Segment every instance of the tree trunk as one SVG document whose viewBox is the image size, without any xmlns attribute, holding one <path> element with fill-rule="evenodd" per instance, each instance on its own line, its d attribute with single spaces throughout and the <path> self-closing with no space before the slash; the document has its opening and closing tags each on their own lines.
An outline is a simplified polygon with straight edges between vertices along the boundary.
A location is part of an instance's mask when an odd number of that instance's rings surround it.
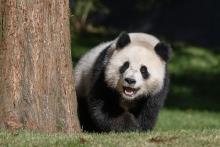
<svg viewBox="0 0 220 147">
<path fill-rule="evenodd" d="M 0 0 L 0 128 L 27 128 L 33 130 L 39 130 L 45 132 L 55 132 L 59 131 L 72 132 L 78 132 L 80 129 L 77 114 L 77 103 L 75 94 L 72 63 L 71 58 L 70 41 L 69 18 L 69 0 Z"/>
</svg>

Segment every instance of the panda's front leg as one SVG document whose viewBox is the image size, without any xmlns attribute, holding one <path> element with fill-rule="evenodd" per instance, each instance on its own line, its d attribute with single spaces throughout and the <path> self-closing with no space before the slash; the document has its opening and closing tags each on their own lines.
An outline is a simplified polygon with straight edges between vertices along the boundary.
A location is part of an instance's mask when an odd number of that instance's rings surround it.
<svg viewBox="0 0 220 147">
<path fill-rule="evenodd" d="M 133 131 L 139 131 L 140 127 L 140 126 L 137 119 L 135 117 L 132 113 L 128 112 L 125 112 L 123 113 L 117 117 L 112 119 L 112 127 L 114 131 L 122 132 Z"/>
<path fill-rule="evenodd" d="M 117 116 L 111 116 L 105 111 L 103 111 L 104 103 L 104 101 L 100 100 L 92 100 L 94 101 L 90 101 L 89 110 L 91 117 L 92 120 L 98 129 L 102 132 L 107 132 L 112 131 L 119 132 L 134 131 L 138 131 L 140 127 L 138 121 L 132 113 L 128 112 L 124 112 Z"/>
<path fill-rule="evenodd" d="M 147 131 L 152 130 L 155 126 L 159 111 L 161 106 L 157 104 L 153 103 L 152 103 L 148 101 L 148 102 L 145 103 L 142 109 L 138 118 L 138 119 L 140 126 L 141 131 Z"/>
</svg>

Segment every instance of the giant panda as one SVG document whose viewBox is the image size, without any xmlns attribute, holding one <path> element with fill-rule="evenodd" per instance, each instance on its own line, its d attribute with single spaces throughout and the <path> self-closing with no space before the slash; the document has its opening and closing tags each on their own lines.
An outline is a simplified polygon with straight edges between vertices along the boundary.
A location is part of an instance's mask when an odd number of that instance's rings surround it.
<svg viewBox="0 0 220 147">
<path fill-rule="evenodd" d="M 155 37 L 151 35 L 143 33 L 130 33 L 122 32 L 117 38 L 110 42 L 103 43 L 92 49 L 81 58 L 77 64 L 75 70 L 75 82 L 78 105 L 78 113 L 81 126 L 84 131 L 93 132 L 107 132 L 112 131 L 116 132 L 133 131 L 145 131 L 152 130 L 155 125 L 160 108 L 163 106 L 165 98 L 168 92 L 169 80 L 167 68 L 167 63 L 169 59 L 171 50 L 169 45 L 161 42 Z"/>
</svg>

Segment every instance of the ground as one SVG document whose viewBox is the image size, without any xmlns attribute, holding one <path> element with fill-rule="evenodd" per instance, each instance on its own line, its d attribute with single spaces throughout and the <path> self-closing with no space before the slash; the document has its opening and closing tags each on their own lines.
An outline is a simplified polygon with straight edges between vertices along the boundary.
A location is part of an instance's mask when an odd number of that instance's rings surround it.
<svg viewBox="0 0 220 147">
<path fill-rule="evenodd" d="M 99 146 L 108 147 L 136 147 L 134 146 L 140 147 L 153 146 L 170 147 L 174 146 L 185 147 L 201 147 L 203 146 L 216 147 L 220 146 L 220 120 L 219 113 L 215 112 L 199 111 L 187 110 L 189 111 L 172 110 L 164 109 L 160 114 L 159 121 L 155 130 L 151 132 L 145 133 L 112 133 L 108 134 L 82 133 L 74 135 L 75 134 L 69 135 L 60 133 L 58 134 L 45 134 L 34 132 L 28 132 L 23 130 L 13 131 L 0 131 L 0 146 L 65 146 L 71 146 L 78 147 L 76 146 L 95 147 Z"/>
<path fill-rule="evenodd" d="M 220 52 L 214 48 L 210 47 L 203 47 L 196 45 L 188 44 L 180 42 L 176 42 L 172 44 L 173 48 L 173 54 L 169 66 L 171 81 L 171 86 L 169 95 L 164 108 L 160 113 L 158 122 L 156 127 L 152 132 L 144 133 L 112 133 L 108 134 L 82 133 L 74 135 L 75 134 L 46 134 L 34 132 L 28 132 L 24 130 L 10 131 L 0 130 L 0 146 L 80 146 L 95 146 L 123 146 L 121 147 L 134 146 L 140 147 L 143 146 L 156 146 L 169 147 L 176 146 L 191 147 L 211 146 L 216 147 L 220 146 L 220 101 L 219 97 L 220 69 Z M 113 36 L 108 36 L 85 34 L 83 36 L 75 35 L 72 42 L 73 50 L 73 61 L 76 62 L 83 53 L 93 46 L 102 41 L 114 38 Z"/>
</svg>

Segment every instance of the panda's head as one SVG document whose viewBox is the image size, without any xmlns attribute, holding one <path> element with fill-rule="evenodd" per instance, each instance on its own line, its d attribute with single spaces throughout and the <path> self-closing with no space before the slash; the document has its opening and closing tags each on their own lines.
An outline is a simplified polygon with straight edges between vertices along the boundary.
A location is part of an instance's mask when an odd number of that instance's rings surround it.
<svg viewBox="0 0 220 147">
<path fill-rule="evenodd" d="M 140 97 L 144 95 L 153 95 L 159 92 L 163 88 L 166 71 L 166 62 L 168 61 L 170 54 L 170 50 L 169 46 L 165 45 L 164 43 L 160 43 L 158 39 L 150 35 L 145 34 L 141 33 L 131 33 L 129 34 L 125 33 L 121 33 L 112 46 L 112 54 L 107 64 L 105 72 L 105 80 L 108 86 L 117 90 L 121 94 L 124 99 L 131 100 Z"/>
</svg>

